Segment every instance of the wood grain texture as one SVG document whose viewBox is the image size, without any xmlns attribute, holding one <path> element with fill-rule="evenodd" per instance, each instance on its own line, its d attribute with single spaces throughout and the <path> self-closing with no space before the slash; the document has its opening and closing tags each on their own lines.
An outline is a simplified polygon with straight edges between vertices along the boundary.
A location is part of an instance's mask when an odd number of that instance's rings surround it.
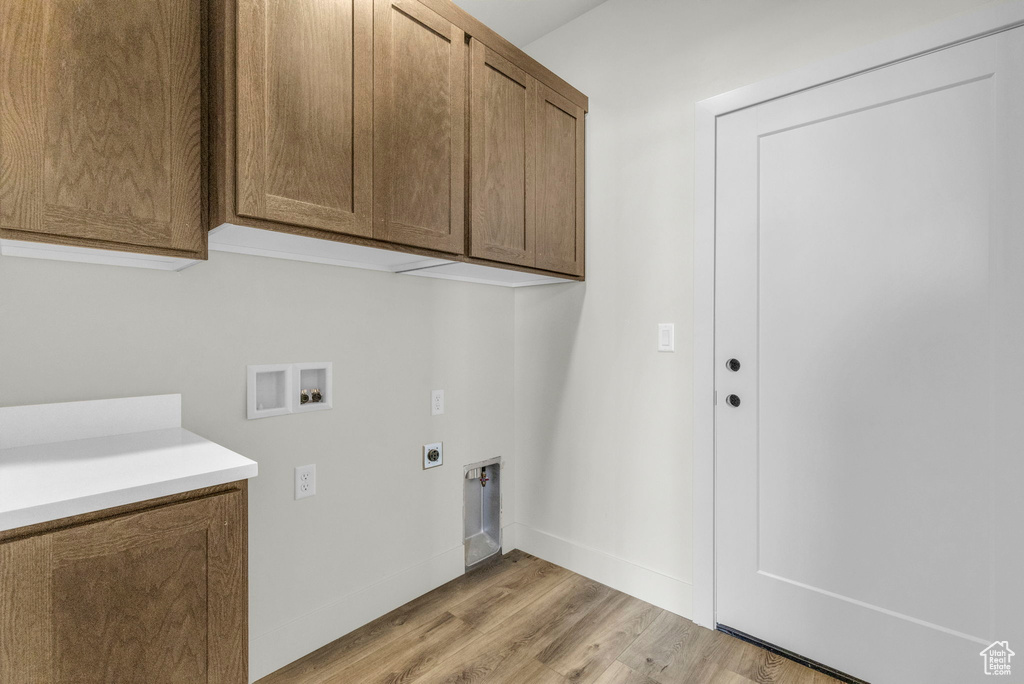
<svg viewBox="0 0 1024 684">
<path fill-rule="evenodd" d="M 615 660 L 597 679 L 594 684 L 658 684 L 654 680 L 639 673 L 622 664 L 621 660 Z"/>
<path fill-rule="evenodd" d="M 538 88 L 537 107 L 537 195 L 536 266 L 547 270 L 574 275 L 584 275 L 584 113 L 581 109 L 543 85 Z"/>
<path fill-rule="evenodd" d="M 137 543 L 118 549 L 101 550 L 88 557 L 62 558 L 57 554 L 50 574 L 54 611 L 52 639 L 54 646 L 54 670 L 56 681 L 73 681 L 83 675 L 98 681 L 115 681 L 130 676 L 148 680 L 174 681 L 162 675 L 172 675 L 183 681 L 207 681 L 207 640 L 206 526 L 199 524 L 190 529 L 137 538 Z M 59 533 L 74 551 L 92 550 L 96 542 L 76 539 L 75 532 Z M 101 535 L 110 535 L 102 522 L 95 525 Z"/>
<path fill-rule="evenodd" d="M 465 253 L 464 211 L 465 195 L 464 180 L 467 49 L 463 31 L 414 0 L 375 0 L 374 45 L 374 238 L 456 254 Z"/>
<path fill-rule="evenodd" d="M 722 633 L 704 629 L 681 617 L 665 612 L 618 658 L 633 670 L 663 684 L 678 682 L 680 677 L 694 677 L 695 681 L 776 683 L 781 682 L 835 682 L 832 679 L 775 654 Z"/>
<path fill-rule="evenodd" d="M 391 644 L 470 597 L 486 590 L 494 583 L 502 580 L 508 572 L 522 566 L 541 561 L 519 552 L 513 552 L 501 558 L 499 562 L 455 579 L 439 588 L 412 601 L 271 674 L 260 681 L 266 684 L 301 681 L 310 684 L 320 684 L 337 680 L 339 672 L 373 652 Z"/>
<path fill-rule="evenodd" d="M 210 639 L 217 641 L 208 651 L 208 665 L 212 681 L 243 684 L 248 682 L 249 627 L 248 622 L 248 494 L 247 481 L 241 481 L 238 488 L 215 497 L 219 503 L 218 517 L 209 530 L 208 541 L 211 561 L 207 564 L 209 592 L 207 631 Z"/>
<path fill-rule="evenodd" d="M 105 519 L 138 511 L 155 508 L 184 501 L 207 497 L 226 492 L 241 492 L 243 500 L 247 493 L 247 481 L 246 480 L 228 483 L 138 502 L 46 522 L 9 530 L 0 531 L 0 542 L 26 538 L 57 530 L 79 526 L 92 521 Z"/>
<path fill-rule="evenodd" d="M 211 207 L 210 229 L 226 223 L 289 233 L 306 237 L 336 241 L 407 253 L 542 274 L 551 274 L 548 270 L 529 265 L 503 263 L 499 260 L 476 257 L 465 254 L 465 239 L 455 245 L 434 246 L 434 235 L 426 231 L 408 230 L 412 235 L 422 231 L 420 244 L 413 244 L 414 240 L 391 241 L 386 232 L 369 237 L 314 227 L 306 215 L 315 215 L 318 208 L 282 198 L 267 198 L 270 203 L 279 203 L 295 218 L 292 223 L 240 215 L 235 204 L 239 193 L 235 178 L 243 173 L 236 170 L 236 139 L 242 137 L 243 132 L 237 129 L 238 119 L 235 113 L 237 100 L 247 95 L 237 87 L 236 54 L 242 59 L 247 46 L 238 46 L 237 31 L 239 3 L 249 0 L 213 0 L 209 31 L 210 53 L 210 88 L 214 114 L 211 118 L 212 149 L 209 176 Z M 419 14 L 431 24 L 438 25 L 438 17 L 464 19 L 469 16 L 452 5 L 446 12 L 434 16 L 421 8 Z M 464 190 L 468 182 L 468 158 L 464 148 L 459 165 L 457 182 Z M 381 198 L 378 189 L 386 169 L 377 167 L 374 182 L 375 201 Z M 468 204 L 464 194 L 459 211 L 464 227 L 467 221 Z M 463 102 L 463 140 L 468 140 L 468 122 Z M 381 61 L 379 45 L 374 45 L 374 60 Z M 583 280 L 582 275 L 558 274 L 576 280 Z M 470 18 L 464 23 L 468 26 L 483 26 Z M 509 60 L 520 68 L 524 68 L 523 61 Z M 378 101 L 387 95 L 378 91 L 375 97 Z M 492 32 L 494 43 L 503 41 Z M 429 6 L 436 10 L 438 3 L 430 2 Z M 376 75 L 378 82 L 381 78 L 379 67 Z M 465 89 L 466 84 L 464 76 L 461 82 Z M 522 55 L 530 64 L 536 63 Z M 377 32 L 382 32 L 378 21 Z M 379 5 L 374 11 L 381 12 Z"/>
<path fill-rule="evenodd" d="M 40 580 L 46 573 L 51 564 L 50 537 L 41 536 L 0 544 L 0 672 L 4 681 L 17 682 L 48 682 L 53 680 L 50 631 L 51 597 L 50 584 Z"/>
<path fill-rule="evenodd" d="M 247 678 L 247 620 L 245 486 L 189 493 L 200 498 L 180 500 L 105 518 L 92 518 L 78 525 L 56 520 L 57 529 L 36 529 L 33 534 L 0 543 L 0 573 L 5 581 L 0 586 L 0 621 L 14 623 L 18 630 L 0 630 L 0 660 L 5 672 L 45 672 L 45 676 L 20 678 L 11 681 L 109 682 L 116 681 L 177 682 L 245 682 Z"/>
<path fill-rule="evenodd" d="M 470 42 L 471 55 L 470 80 L 470 255 L 507 263 L 534 266 L 535 206 L 535 122 L 536 80 L 477 41 Z"/>
<path fill-rule="evenodd" d="M 616 592 L 606 601 L 597 606 L 578 622 L 574 629 L 550 645 L 537 656 L 538 660 L 575 683 L 581 684 L 595 681 L 618 657 L 629 646 L 642 634 L 663 611 L 636 598 Z"/>
<path fill-rule="evenodd" d="M 523 681 L 523 671 L 535 668 L 536 655 L 573 628 L 586 613 L 606 596 L 607 588 L 581 577 L 569 576 L 541 598 L 524 602 L 523 609 L 513 614 L 498 629 L 494 629 L 423 675 L 419 681 L 425 684 L 445 684 L 452 682 L 503 684 L 516 684 Z M 532 588 L 524 586 L 524 599 L 532 594 Z"/>
<path fill-rule="evenodd" d="M 475 38 L 516 66 L 534 77 L 557 93 L 585 111 L 590 110 L 587 96 L 582 93 L 481 22 L 470 15 L 450 0 L 419 0 L 426 6 L 450 22 L 463 29 L 466 35 Z"/>
<path fill-rule="evenodd" d="M 516 573 L 509 573 L 499 582 L 492 584 L 484 596 L 477 595 L 451 607 L 450 611 L 475 629 L 483 633 L 488 632 L 502 624 L 506 618 L 516 613 L 529 603 L 538 599 L 564 581 L 571 575 L 569 571 L 547 562 L 539 560 L 520 568 Z"/>
<path fill-rule="evenodd" d="M 595 684 L 658 684 L 655 681 L 634 671 L 630 668 L 619 661 L 616 660 L 605 670 L 595 682 Z"/>
<path fill-rule="evenodd" d="M 493 565 L 460 577 L 260 680 L 260 684 L 325 684 L 329 682 L 401 682 L 405 684 L 579 684 L 754 684 L 836 684 L 832 679 L 726 635 L 705 629 L 642 601 L 516 550 Z"/>
<path fill-rule="evenodd" d="M 237 116 L 237 208 L 242 215 L 362 236 L 371 235 L 372 182 L 372 0 L 298 0 L 289 3 L 270 0 L 237 0 L 237 73 L 237 109 L 220 105 L 221 116 Z"/>
<path fill-rule="evenodd" d="M 386 646 L 373 651 L 366 657 L 354 662 L 337 673 L 335 682 L 364 682 L 368 684 L 391 684 L 414 680 L 444 658 L 457 652 L 475 640 L 479 633 L 450 613 L 445 612 Z"/>
<path fill-rule="evenodd" d="M 0 19 L 4 36 L 0 46 L 0 83 L 0 235 L 11 238 L 13 230 L 36 241 L 105 246 L 130 251 L 170 251 L 179 256 L 205 258 L 203 171 L 203 0 L 141 0 L 127 5 L 115 0 L 32 2 L 25 0 L 1 0 Z"/>
</svg>

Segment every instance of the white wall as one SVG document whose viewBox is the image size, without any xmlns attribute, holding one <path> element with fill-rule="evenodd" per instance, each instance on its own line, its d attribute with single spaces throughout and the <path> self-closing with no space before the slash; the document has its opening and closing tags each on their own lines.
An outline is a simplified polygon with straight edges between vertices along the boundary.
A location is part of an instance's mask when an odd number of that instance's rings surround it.
<svg viewBox="0 0 1024 684">
<path fill-rule="evenodd" d="M 520 547 L 686 616 L 692 615 L 692 266 L 695 102 L 989 3 L 978 0 L 611 0 L 526 47 L 526 51 L 591 97 L 587 128 L 587 284 L 525 289 L 516 293 L 516 357 L 517 537 Z M 656 352 L 657 323 L 676 323 L 676 354 Z"/>
<path fill-rule="evenodd" d="M 250 482 L 250 675 L 255 679 L 462 573 L 462 465 L 498 455 L 513 458 L 513 295 L 510 289 L 212 252 L 210 261 L 178 273 L 0 257 L 0 406 L 181 392 L 185 427 L 258 461 L 261 474 Z M 333 360 L 334 410 L 248 421 L 245 417 L 246 364 Z M 293 501 L 293 467 L 316 462 L 319 490 L 314 498 Z M 445 465 L 429 471 L 421 470 L 421 444 L 444 440 Z M 446 389 L 446 415 L 430 417 L 429 394 L 432 388 Z M 506 520 L 512 521 L 511 469 L 504 479 Z"/>
</svg>

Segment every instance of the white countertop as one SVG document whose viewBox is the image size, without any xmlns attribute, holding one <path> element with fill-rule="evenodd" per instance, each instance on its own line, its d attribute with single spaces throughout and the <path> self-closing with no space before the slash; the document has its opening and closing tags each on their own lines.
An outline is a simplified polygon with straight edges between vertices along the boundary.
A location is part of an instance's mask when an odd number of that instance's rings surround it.
<svg viewBox="0 0 1024 684">
<path fill-rule="evenodd" d="M 0 527 L 1 531 L 254 477 L 258 469 L 256 462 L 179 427 L 162 428 L 42 443 L 25 443 L 0 449 Z M 123 410 L 123 400 L 46 406 L 62 407 L 65 416 L 73 415 L 68 411 L 88 412 L 88 424 L 95 425 L 95 407 Z M 9 416 L 16 416 L 24 434 L 24 410 L 35 407 L 17 407 L 18 411 L 7 409 L 8 425 L 13 423 Z M 0 432 L 5 427 L 4 416 L 0 416 Z M 176 422 L 172 410 L 168 423 Z M 16 430 L 8 429 L 8 441 Z"/>
<path fill-rule="evenodd" d="M 0 531 L 249 478 L 257 475 L 257 463 L 181 428 L 159 430 L 5 449 L 0 450 Z"/>
</svg>

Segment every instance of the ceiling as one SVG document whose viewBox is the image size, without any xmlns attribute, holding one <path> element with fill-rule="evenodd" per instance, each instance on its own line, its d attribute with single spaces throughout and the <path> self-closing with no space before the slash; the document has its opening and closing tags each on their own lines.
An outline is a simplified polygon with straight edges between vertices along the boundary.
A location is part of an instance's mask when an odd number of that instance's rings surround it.
<svg viewBox="0 0 1024 684">
<path fill-rule="evenodd" d="M 535 40 L 599 5 L 606 0 L 453 0 L 470 14 L 514 44 L 521 47 Z"/>
</svg>

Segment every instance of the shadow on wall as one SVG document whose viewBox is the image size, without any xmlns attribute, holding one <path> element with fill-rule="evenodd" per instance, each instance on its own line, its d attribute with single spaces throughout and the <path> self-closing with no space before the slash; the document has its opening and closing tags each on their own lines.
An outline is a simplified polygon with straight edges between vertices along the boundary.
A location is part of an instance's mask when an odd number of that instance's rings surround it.
<svg viewBox="0 0 1024 684">
<path fill-rule="evenodd" d="M 587 283 L 583 283 L 548 286 L 518 293 L 522 299 L 516 301 L 531 311 L 531 317 L 521 325 L 522 318 L 517 318 L 516 354 L 532 354 L 539 346 L 544 352 L 530 359 L 529 365 L 517 361 L 517 370 L 525 368 L 530 375 L 516 377 L 517 416 L 526 422 L 518 430 L 528 430 L 526 444 L 517 444 L 517 456 L 521 456 L 523 448 L 551 448 L 557 440 L 557 428 L 566 418 L 566 391 L 576 351 L 587 288 Z M 532 480 L 531 499 L 538 502 L 551 501 L 565 487 L 560 478 L 539 477 Z M 525 397 L 544 397 L 544 407 L 540 410 L 518 404 Z M 543 461 L 555 466 L 555 454 L 539 454 Z M 517 463 L 523 463 L 523 458 L 517 458 Z"/>
</svg>

